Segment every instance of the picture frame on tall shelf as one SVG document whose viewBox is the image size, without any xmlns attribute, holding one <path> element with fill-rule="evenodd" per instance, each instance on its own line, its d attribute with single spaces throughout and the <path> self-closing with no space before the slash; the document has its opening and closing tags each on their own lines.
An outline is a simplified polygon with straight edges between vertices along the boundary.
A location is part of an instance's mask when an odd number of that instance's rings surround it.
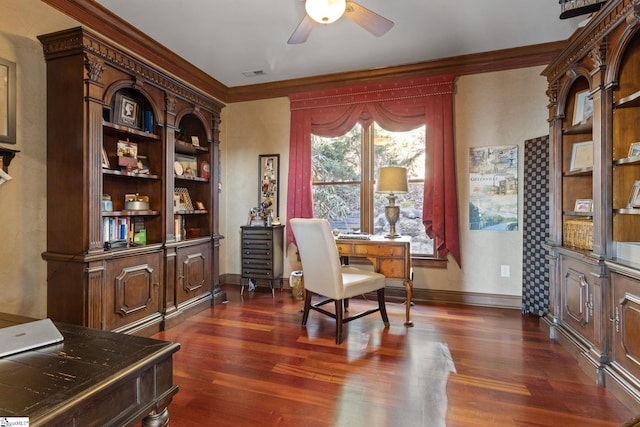
<svg viewBox="0 0 640 427">
<path fill-rule="evenodd" d="M 128 171 L 131 171 L 137 167 L 138 148 L 137 144 L 129 141 L 123 141 L 121 140 L 117 142 L 117 149 L 116 153 L 118 160 L 118 166 Z"/>
<path fill-rule="evenodd" d="M 186 188 L 176 187 L 174 191 L 174 211 L 192 211 L 194 210 L 191 198 L 187 189 Z"/>
<path fill-rule="evenodd" d="M 267 154 L 259 156 L 258 192 L 259 196 L 258 205 L 266 209 L 271 209 L 277 219 L 279 216 L 279 166 L 280 154 Z"/>
<path fill-rule="evenodd" d="M 577 212 L 583 212 L 585 213 L 592 212 L 593 208 L 593 200 L 591 199 L 577 199 L 575 203 L 574 211 Z"/>
<path fill-rule="evenodd" d="M 633 185 L 631 190 L 627 208 L 640 208 L 640 180 L 636 180 Z"/>
<path fill-rule="evenodd" d="M 0 58 L 0 87 L 0 142 L 10 144 L 16 144 L 16 63 Z"/>
<path fill-rule="evenodd" d="M 640 156 L 640 142 L 635 142 L 631 144 L 629 149 L 628 156 L 629 158 L 634 157 Z"/>
<path fill-rule="evenodd" d="M 110 164 L 108 156 L 106 151 L 104 147 L 102 149 L 102 168 L 109 169 L 110 169 Z"/>
<path fill-rule="evenodd" d="M 572 152 L 570 166 L 570 171 L 577 171 L 592 168 L 593 166 L 593 141 L 586 141 L 584 142 L 574 143 L 572 148 Z"/>
<path fill-rule="evenodd" d="M 175 162 L 179 163 L 178 171 L 183 171 L 180 173 L 176 173 L 176 175 L 179 175 L 192 178 L 198 176 L 197 160 L 196 157 L 187 155 L 175 154 Z"/>
<path fill-rule="evenodd" d="M 575 99 L 573 120 L 572 124 L 577 125 L 582 124 L 588 122 L 592 118 L 593 114 L 593 100 L 589 97 L 590 90 L 584 90 L 577 93 L 576 92 Z"/>
<path fill-rule="evenodd" d="M 115 123 L 137 129 L 141 129 L 141 113 L 140 104 L 134 99 L 119 93 L 115 96 L 115 114 L 114 121 Z"/>
</svg>

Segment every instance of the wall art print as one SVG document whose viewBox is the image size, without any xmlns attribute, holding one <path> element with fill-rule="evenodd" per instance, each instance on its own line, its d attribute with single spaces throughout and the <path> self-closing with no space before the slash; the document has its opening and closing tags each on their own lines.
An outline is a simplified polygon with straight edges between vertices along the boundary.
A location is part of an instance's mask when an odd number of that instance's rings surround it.
<svg viewBox="0 0 640 427">
<path fill-rule="evenodd" d="M 508 146 L 471 147 L 469 155 L 469 225 L 471 230 L 514 231 L 518 230 L 518 145 Z"/>
</svg>

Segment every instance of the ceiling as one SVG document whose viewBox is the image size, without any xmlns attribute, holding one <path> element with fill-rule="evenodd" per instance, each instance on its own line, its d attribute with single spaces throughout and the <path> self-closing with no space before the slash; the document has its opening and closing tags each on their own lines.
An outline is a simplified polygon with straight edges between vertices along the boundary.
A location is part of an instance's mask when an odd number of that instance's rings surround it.
<svg viewBox="0 0 640 427">
<path fill-rule="evenodd" d="M 575 31 L 584 16 L 560 21 L 560 5 L 556 0 L 356 0 L 359 4 L 393 21 L 396 25 L 387 33 L 378 39 L 344 16 L 332 24 L 315 26 L 306 43 L 291 46 L 286 42 L 305 15 L 304 1 L 300 0 L 102 0 L 95 1 L 228 87 L 253 85 L 351 71 L 406 65 L 456 56 L 565 40 Z"/>
</svg>

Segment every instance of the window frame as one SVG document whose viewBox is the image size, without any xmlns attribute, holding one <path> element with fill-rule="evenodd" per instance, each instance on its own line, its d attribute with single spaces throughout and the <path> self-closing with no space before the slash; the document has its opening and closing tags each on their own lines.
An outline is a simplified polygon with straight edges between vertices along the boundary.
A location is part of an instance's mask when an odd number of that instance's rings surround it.
<svg viewBox="0 0 640 427">
<path fill-rule="evenodd" d="M 360 227 L 363 232 L 373 234 L 374 230 L 374 209 L 375 187 L 375 127 L 376 123 L 374 122 L 365 127 L 357 123 L 353 126 L 360 126 L 361 130 L 360 137 L 360 167 L 361 171 L 360 175 L 361 179 L 356 181 L 311 181 L 312 188 L 316 186 L 345 185 L 358 185 L 360 188 Z M 423 267 L 446 268 L 447 262 L 447 257 L 438 257 L 434 240 L 433 245 L 433 253 L 411 253 L 411 258 L 413 265 Z M 409 179 L 409 183 L 421 183 L 423 188 L 425 183 L 425 177 L 418 179 Z M 313 147 L 313 137 L 324 137 L 311 133 L 312 143 Z"/>
</svg>

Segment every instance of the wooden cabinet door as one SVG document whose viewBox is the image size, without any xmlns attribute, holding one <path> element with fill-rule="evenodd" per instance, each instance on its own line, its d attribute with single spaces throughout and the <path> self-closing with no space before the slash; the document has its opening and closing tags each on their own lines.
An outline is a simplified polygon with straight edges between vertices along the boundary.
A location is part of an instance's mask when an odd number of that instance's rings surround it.
<svg viewBox="0 0 640 427">
<path fill-rule="evenodd" d="M 612 273 L 610 277 L 613 296 L 613 317 L 612 362 L 620 366 L 637 378 L 640 377 L 640 334 L 638 334 L 640 327 L 640 288 L 638 280 L 616 273 Z"/>
<path fill-rule="evenodd" d="M 591 343 L 593 343 L 595 339 L 593 312 L 594 300 L 597 296 L 589 271 L 585 271 L 586 265 L 570 258 L 563 257 L 561 266 L 562 270 L 561 281 L 561 315 L 563 323 L 572 329 Z"/>
<path fill-rule="evenodd" d="M 207 293 L 211 291 L 211 247 L 209 243 L 191 246 L 181 247 L 177 249 L 176 280 L 176 300 L 179 306 L 184 303 L 192 299 Z"/>
<path fill-rule="evenodd" d="M 106 260 L 105 283 L 103 299 L 104 315 L 104 330 L 117 330 L 154 315 L 159 317 L 161 314 L 159 288 L 162 256 L 160 252 L 146 254 Z"/>
</svg>

